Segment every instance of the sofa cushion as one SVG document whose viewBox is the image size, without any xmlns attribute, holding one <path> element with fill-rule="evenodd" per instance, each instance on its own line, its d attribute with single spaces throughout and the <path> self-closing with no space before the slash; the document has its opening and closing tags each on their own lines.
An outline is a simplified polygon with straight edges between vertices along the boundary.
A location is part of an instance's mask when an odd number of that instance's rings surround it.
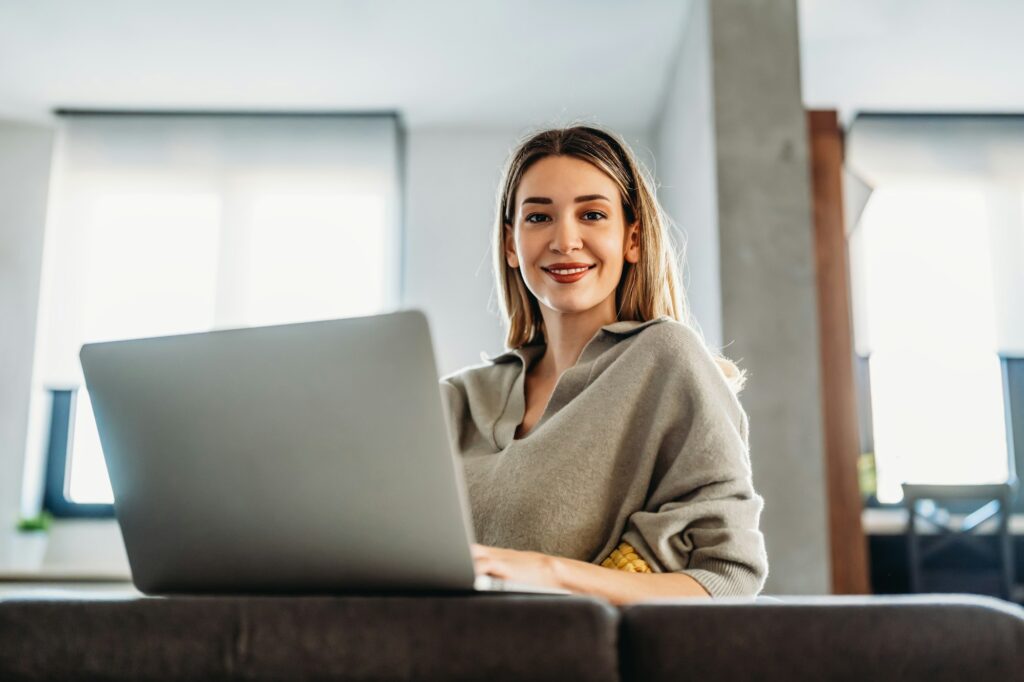
<svg viewBox="0 0 1024 682">
<path fill-rule="evenodd" d="M 622 609 L 620 664 L 623 679 L 645 681 L 690 679 L 723 682 L 746 680 L 927 680 L 931 682 L 1021 679 L 1024 674 L 1024 608 L 997 599 L 968 595 L 910 595 L 879 597 L 783 597 L 772 600 L 725 599 L 708 602 L 681 600 L 636 604 Z"/>
<path fill-rule="evenodd" d="M 44 680 L 315 679 L 319 680 L 416 679 L 484 680 L 531 679 L 617 680 L 617 611 L 598 598 L 509 595 L 448 596 L 183 597 L 106 600 L 45 600 L 21 599 L 0 601 L 0 680 Z"/>
</svg>

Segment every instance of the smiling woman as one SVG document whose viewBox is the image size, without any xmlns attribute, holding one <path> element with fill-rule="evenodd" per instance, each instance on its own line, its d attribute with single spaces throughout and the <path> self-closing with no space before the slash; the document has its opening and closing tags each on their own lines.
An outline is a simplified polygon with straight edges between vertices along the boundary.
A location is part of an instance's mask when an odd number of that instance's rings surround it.
<svg viewBox="0 0 1024 682">
<path fill-rule="evenodd" d="M 540 132 L 522 143 L 509 160 L 499 197 L 494 243 L 496 273 L 508 329 L 507 352 L 441 379 L 453 444 L 462 457 L 477 539 L 474 554 L 478 573 L 602 596 L 617 604 L 657 596 L 755 595 L 763 587 L 768 568 L 759 522 L 763 499 L 753 491 L 747 443 L 747 418 L 736 396 L 744 378 L 731 361 L 713 355 L 689 322 L 677 282 L 675 256 L 651 186 L 626 145 L 611 133 L 586 126 Z"/>
</svg>

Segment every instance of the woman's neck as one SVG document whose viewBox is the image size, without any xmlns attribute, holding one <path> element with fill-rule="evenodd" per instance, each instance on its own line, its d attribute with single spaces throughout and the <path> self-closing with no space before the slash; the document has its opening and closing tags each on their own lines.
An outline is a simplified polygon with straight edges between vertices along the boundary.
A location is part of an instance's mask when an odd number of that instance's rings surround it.
<svg viewBox="0 0 1024 682">
<path fill-rule="evenodd" d="M 616 320 L 614 294 L 601 305 L 580 313 L 561 313 L 541 307 L 542 316 L 544 320 L 546 349 L 543 356 L 537 361 L 534 371 L 541 376 L 546 377 L 557 378 L 566 370 L 575 365 L 585 347 L 600 328 Z"/>
</svg>

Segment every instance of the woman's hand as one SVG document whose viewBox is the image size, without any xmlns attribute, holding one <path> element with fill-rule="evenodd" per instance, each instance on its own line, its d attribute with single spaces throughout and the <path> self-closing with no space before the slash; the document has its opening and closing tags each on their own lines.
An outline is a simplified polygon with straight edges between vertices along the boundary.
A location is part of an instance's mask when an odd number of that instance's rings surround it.
<svg viewBox="0 0 1024 682">
<path fill-rule="evenodd" d="M 634 573 L 612 569 L 573 559 L 529 551 L 522 551 L 472 544 L 471 549 L 476 574 L 493 576 L 507 581 L 561 589 L 576 594 L 591 595 L 604 598 L 613 604 L 620 605 L 653 598 L 709 597 L 709 592 L 693 578 L 683 573 Z"/>
<path fill-rule="evenodd" d="M 562 588 L 556 569 L 558 558 L 538 552 L 513 550 L 477 544 L 473 543 L 471 549 L 476 574 L 493 576 L 510 582 L 523 583 L 545 587 Z"/>
</svg>

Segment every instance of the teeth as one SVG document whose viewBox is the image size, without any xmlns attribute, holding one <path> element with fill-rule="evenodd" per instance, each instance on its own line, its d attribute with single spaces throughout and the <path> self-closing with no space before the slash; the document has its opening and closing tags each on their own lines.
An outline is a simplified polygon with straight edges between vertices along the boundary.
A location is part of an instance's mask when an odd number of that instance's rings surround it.
<svg viewBox="0 0 1024 682">
<path fill-rule="evenodd" d="M 589 269 L 589 267 L 584 267 L 580 268 L 563 270 L 548 270 L 555 274 L 563 275 L 567 275 L 585 271 Z"/>
</svg>

